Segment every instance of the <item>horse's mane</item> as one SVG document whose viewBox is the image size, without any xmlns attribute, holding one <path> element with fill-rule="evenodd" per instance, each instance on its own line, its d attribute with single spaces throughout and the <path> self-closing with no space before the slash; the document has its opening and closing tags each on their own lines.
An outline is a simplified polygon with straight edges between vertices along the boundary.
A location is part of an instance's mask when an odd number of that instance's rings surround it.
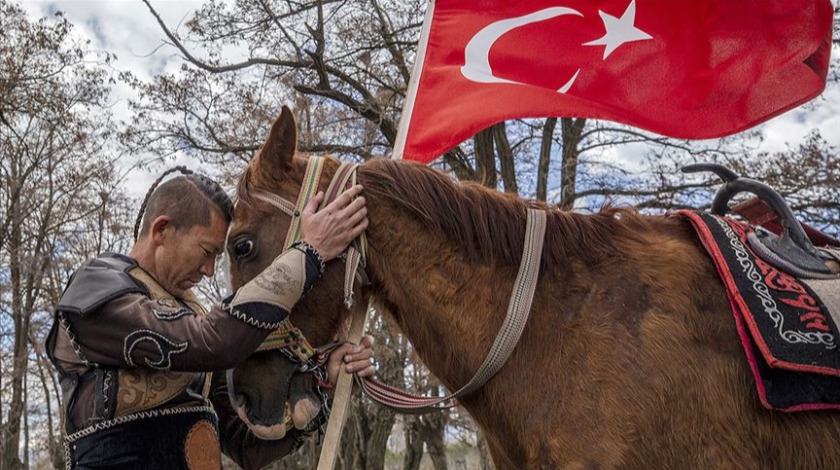
<svg viewBox="0 0 840 470">
<path fill-rule="evenodd" d="M 549 210 L 543 259 L 544 266 L 566 265 L 570 256 L 586 262 L 593 262 L 617 253 L 616 235 L 634 238 L 630 225 L 638 227 L 642 220 L 634 209 L 606 207 L 594 214 L 586 215 L 562 211 L 538 201 L 523 200 L 512 194 L 503 194 L 472 182 L 457 182 L 441 172 L 417 163 L 374 158 L 360 167 L 358 177 L 368 197 L 384 198 L 420 221 L 431 230 L 442 232 L 457 245 L 471 262 L 518 265 L 523 249 L 526 208 L 531 207 Z"/>
</svg>

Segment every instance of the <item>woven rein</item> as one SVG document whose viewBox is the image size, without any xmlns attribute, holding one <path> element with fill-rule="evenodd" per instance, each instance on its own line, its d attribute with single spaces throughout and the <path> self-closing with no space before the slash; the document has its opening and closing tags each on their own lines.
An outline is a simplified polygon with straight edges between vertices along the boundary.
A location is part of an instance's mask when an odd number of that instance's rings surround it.
<svg viewBox="0 0 840 470">
<path fill-rule="evenodd" d="M 301 214 L 308 203 L 317 193 L 325 159 L 321 157 L 310 157 L 296 204 L 277 195 L 266 192 L 254 192 L 253 197 L 274 206 L 291 217 L 291 221 L 283 247 L 284 251 L 301 238 Z M 294 327 L 287 316 L 278 328 L 270 334 L 255 351 L 262 351 L 279 349 L 300 362 L 303 370 L 308 370 L 311 366 L 323 363 L 325 351 L 318 351 L 312 347 L 298 328 Z M 366 276 L 364 271 L 367 242 L 366 236 L 362 234 L 342 255 L 346 265 L 344 286 L 345 304 L 349 310 L 353 303 L 353 286 L 356 279 L 366 283 Z M 359 164 L 342 163 L 330 183 L 319 209 L 323 209 L 328 204 L 335 199 L 348 187 L 356 184 L 356 170 Z M 328 345 L 327 349 L 333 349 L 335 345 Z M 314 364 L 309 361 L 316 359 Z"/>
</svg>

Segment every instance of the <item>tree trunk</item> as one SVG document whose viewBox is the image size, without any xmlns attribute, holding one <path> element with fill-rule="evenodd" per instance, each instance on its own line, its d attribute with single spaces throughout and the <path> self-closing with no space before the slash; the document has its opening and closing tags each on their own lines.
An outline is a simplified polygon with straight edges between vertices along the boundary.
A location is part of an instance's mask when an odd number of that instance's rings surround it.
<svg viewBox="0 0 840 470">
<path fill-rule="evenodd" d="M 548 118 L 545 123 L 541 141 L 539 161 L 537 173 L 536 198 L 542 201 L 546 201 L 550 161 L 554 130 L 556 129 L 557 118 Z"/>
<path fill-rule="evenodd" d="M 29 469 L 30 467 L 29 455 L 30 447 L 30 432 L 29 413 L 25 412 L 23 415 L 23 431 L 24 437 L 23 460 L 23 468 Z M 23 385 L 24 389 L 23 394 L 23 409 L 28 411 L 29 402 L 28 379 L 28 374 L 24 374 L 24 380 Z"/>
<path fill-rule="evenodd" d="M 494 136 L 494 140 L 500 162 L 501 173 L 505 192 L 510 193 L 517 194 L 518 190 L 516 178 L 515 163 L 511 147 L 507 137 L 505 121 L 492 126 Z"/>
<path fill-rule="evenodd" d="M 380 470 L 384 468 L 388 447 L 388 440 L 393 431 L 396 415 L 392 410 L 363 399 L 360 392 L 358 395 L 359 415 L 365 419 L 365 425 L 359 432 L 360 439 L 357 445 L 363 450 L 366 457 L 365 465 L 353 468 L 355 470 L 360 468 Z M 400 351 L 399 343 L 386 339 L 385 335 L 391 335 L 390 325 L 383 319 L 382 312 L 378 311 L 371 315 L 369 327 L 371 333 L 379 346 L 376 356 L 379 369 L 379 376 L 384 382 L 394 384 L 405 383 L 403 355 L 405 351 Z"/>
<path fill-rule="evenodd" d="M 21 260 L 22 240 L 20 206 L 12 206 L 9 216 L 12 220 L 11 227 L 11 232 L 8 240 L 12 302 L 12 312 L 14 328 L 14 344 L 13 348 L 11 386 L 12 390 L 4 432 L 2 448 L 4 452 L 0 464 L 0 468 L 10 470 L 22 468 L 22 463 L 19 459 L 20 431 L 21 419 L 23 411 L 23 381 L 27 365 L 27 352 L 28 322 L 23 313 L 23 295 L 21 282 L 22 278 Z M 12 157 L 11 162 L 12 184 L 19 184 L 17 172 L 16 160 Z"/>
<path fill-rule="evenodd" d="M 424 434 L 423 435 L 427 451 L 432 461 L 435 470 L 447 470 L 446 448 L 445 441 L 445 431 L 448 421 L 448 414 L 443 412 L 440 412 L 427 415 L 422 418 Z"/>
<path fill-rule="evenodd" d="M 0 464 L 4 463 L 4 459 L 7 452 L 6 449 L 6 426 L 5 421 L 3 418 L 3 400 L 0 400 Z M 2 379 L 4 375 L 2 372 L 4 370 L 2 358 L 3 358 L 4 354 L 0 354 L 0 390 L 3 390 L 3 381 Z"/>
<path fill-rule="evenodd" d="M 474 144 L 476 160 L 476 169 L 482 185 L 491 188 L 496 188 L 497 184 L 493 136 L 493 128 L 491 127 L 481 131 L 474 136 Z"/>
<path fill-rule="evenodd" d="M 561 122 L 562 124 L 563 148 L 562 157 L 561 199 L 560 208 L 563 210 L 570 210 L 573 208 L 576 195 L 576 181 L 577 167 L 579 160 L 579 145 L 586 120 L 583 118 L 562 118 Z"/>
<path fill-rule="evenodd" d="M 420 417 L 416 416 L 404 415 L 404 432 L 406 447 L 403 462 L 403 470 L 419 470 L 423 454 L 423 441 L 420 437 L 419 428 L 419 423 Z"/>
<path fill-rule="evenodd" d="M 387 447 L 388 439 L 391 434 L 395 420 L 395 413 L 383 407 L 377 407 L 372 409 L 368 409 L 368 427 L 369 433 L 365 443 L 367 459 L 365 467 L 366 470 L 382 470 L 385 466 L 385 458 Z"/>
<path fill-rule="evenodd" d="M 495 470 L 495 467 L 492 461 L 489 451 L 488 447 L 487 442 L 482 433 L 479 430 L 478 435 L 477 445 L 480 459 L 480 470 Z"/>
<path fill-rule="evenodd" d="M 50 385 L 53 377 L 49 372 L 50 365 L 46 364 L 46 360 L 42 355 L 42 351 L 40 348 L 36 359 L 38 370 L 38 375 L 44 395 L 44 400 L 47 408 L 46 412 L 47 420 L 47 448 L 49 460 L 54 468 L 65 468 L 65 459 L 63 447 L 63 423 L 59 422 L 58 434 L 56 436 L 56 430 L 53 409 L 58 410 L 59 416 L 63 415 L 61 408 L 60 395 L 57 395 L 57 408 L 53 408 L 52 403 L 52 394 Z"/>
</svg>

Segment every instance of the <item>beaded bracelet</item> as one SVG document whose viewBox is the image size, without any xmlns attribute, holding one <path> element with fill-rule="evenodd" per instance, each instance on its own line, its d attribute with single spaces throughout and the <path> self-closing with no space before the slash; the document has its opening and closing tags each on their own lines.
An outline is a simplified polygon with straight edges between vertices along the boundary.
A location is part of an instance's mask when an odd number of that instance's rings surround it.
<svg viewBox="0 0 840 470">
<path fill-rule="evenodd" d="M 313 255 L 318 262 L 319 270 L 319 274 L 323 274 L 325 267 L 325 262 L 323 258 L 316 248 L 306 241 L 301 240 L 293 243 L 290 247 L 297 249 L 302 252 L 308 256 Z"/>
</svg>

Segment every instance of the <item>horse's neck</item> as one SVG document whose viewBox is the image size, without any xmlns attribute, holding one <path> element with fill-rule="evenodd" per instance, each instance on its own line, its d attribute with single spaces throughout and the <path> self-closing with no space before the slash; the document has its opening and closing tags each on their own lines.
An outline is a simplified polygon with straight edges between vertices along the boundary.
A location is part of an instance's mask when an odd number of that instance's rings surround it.
<svg viewBox="0 0 840 470">
<path fill-rule="evenodd" d="M 426 365 L 450 389 L 463 385 L 475 372 L 489 349 L 504 316 L 504 311 L 493 307 L 499 286 L 511 286 L 517 269 L 470 265 L 461 260 L 451 243 L 442 235 L 432 233 L 389 202 L 368 198 L 369 222 L 368 235 L 370 244 L 369 272 L 379 293 L 395 311 L 391 313 Z"/>
</svg>

